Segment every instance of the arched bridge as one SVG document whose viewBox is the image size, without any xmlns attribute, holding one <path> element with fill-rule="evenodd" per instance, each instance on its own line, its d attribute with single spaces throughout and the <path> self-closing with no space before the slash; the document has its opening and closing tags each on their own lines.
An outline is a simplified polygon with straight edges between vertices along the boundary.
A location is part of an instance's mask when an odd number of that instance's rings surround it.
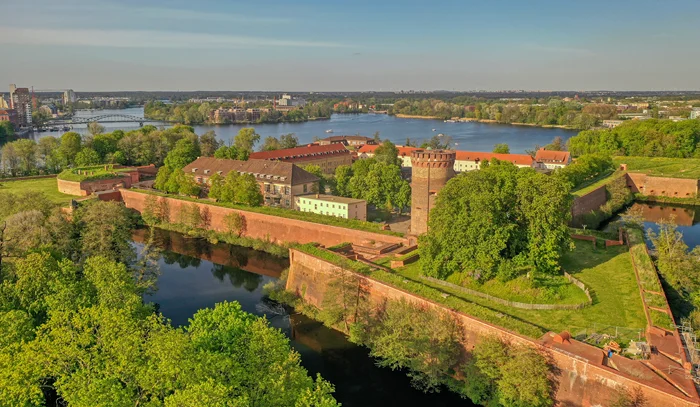
<svg viewBox="0 0 700 407">
<path fill-rule="evenodd" d="M 55 120 L 50 122 L 52 124 L 87 124 L 91 122 L 106 123 L 138 123 L 142 125 L 144 123 L 166 123 L 165 121 L 159 120 L 147 119 L 147 118 L 123 114 L 108 114 L 106 115 L 102 115 L 87 117 L 75 117 Z"/>
</svg>

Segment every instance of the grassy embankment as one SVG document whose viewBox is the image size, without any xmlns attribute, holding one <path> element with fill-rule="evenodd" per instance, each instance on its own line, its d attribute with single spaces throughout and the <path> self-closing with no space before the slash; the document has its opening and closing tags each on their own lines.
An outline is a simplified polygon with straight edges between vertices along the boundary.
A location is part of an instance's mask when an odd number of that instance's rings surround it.
<svg viewBox="0 0 700 407">
<path fill-rule="evenodd" d="M 590 289 L 594 304 L 577 310 L 529 310 L 510 307 L 451 288 L 420 279 L 420 261 L 390 272 L 375 270 L 367 272 L 372 277 L 407 291 L 412 292 L 448 307 L 530 337 L 537 338 L 549 330 L 557 332 L 568 330 L 575 336 L 594 332 L 612 334 L 618 334 L 617 342 L 624 343 L 636 338 L 647 324 L 630 257 L 625 246 L 593 249 L 591 242 L 576 242 L 576 248 L 564 256 L 562 263 L 563 268 L 586 285 Z M 471 283 L 469 287 L 507 300 L 525 302 L 570 304 L 585 301 L 585 294 L 562 277 L 539 278 L 540 286 L 534 287 L 527 284 L 523 278 L 506 283 L 492 281 L 482 285 Z M 311 254 L 319 256 L 316 248 Z M 386 264 L 388 260 L 379 262 Z"/>
<path fill-rule="evenodd" d="M 652 157 L 639 157 L 617 156 L 612 159 L 616 167 L 623 163 L 628 165 L 628 172 L 637 172 L 646 174 L 650 176 L 661 177 L 696 179 L 700 179 L 700 159 L 696 158 L 674 158 Z"/>
<path fill-rule="evenodd" d="M 99 166 L 94 166 L 75 168 L 67 169 L 58 174 L 57 178 L 67 181 L 76 181 L 74 182 L 90 181 L 113 178 L 119 173 L 124 172 L 132 171 L 135 169 L 129 167 L 123 168 L 114 168 L 108 165 L 106 170 L 104 165 L 97 165 Z"/>
<path fill-rule="evenodd" d="M 133 190 L 151 195 L 166 197 L 186 201 L 223 207 L 275 216 L 304 221 L 359 230 L 376 233 L 402 237 L 401 233 L 388 230 L 382 230 L 380 224 L 352 219 L 339 218 L 334 216 L 322 215 L 309 212 L 304 212 L 287 209 L 264 206 L 254 207 L 229 203 L 216 202 L 211 200 L 194 198 L 162 193 L 151 190 L 137 189 L 133 187 Z"/>
<path fill-rule="evenodd" d="M 58 191 L 57 186 L 56 178 L 39 178 L 33 179 L 18 180 L 14 181 L 10 179 L 0 180 L 0 193 L 5 192 L 18 193 L 30 191 L 34 191 L 44 193 L 48 198 L 48 199 L 57 204 L 65 204 L 76 198 L 75 196 L 61 193 Z"/>
</svg>

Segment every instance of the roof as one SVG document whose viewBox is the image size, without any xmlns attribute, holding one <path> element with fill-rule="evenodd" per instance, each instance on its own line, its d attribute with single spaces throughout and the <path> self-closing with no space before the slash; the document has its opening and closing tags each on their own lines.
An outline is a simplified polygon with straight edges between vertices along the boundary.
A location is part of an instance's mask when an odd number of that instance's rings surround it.
<svg viewBox="0 0 700 407">
<path fill-rule="evenodd" d="M 336 142 L 347 140 L 365 141 L 366 142 L 372 141 L 375 139 L 368 137 L 364 136 L 352 135 L 338 135 L 334 136 L 330 136 L 323 139 L 321 141 Z"/>
<path fill-rule="evenodd" d="M 278 160 L 287 162 L 300 161 L 305 161 L 316 156 L 331 155 L 350 154 L 350 151 L 342 144 L 334 143 L 336 144 L 320 145 L 316 145 L 312 144 L 305 146 L 286 149 L 267 151 L 257 152 L 250 154 L 250 158 L 254 159 L 273 160 Z"/>
<path fill-rule="evenodd" d="M 200 157 L 182 169 L 187 173 L 193 173 L 196 175 L 203 175 L 210 176 L 216 173 L 225 176 L 232 171 L 253 174 L 257 180 L 277 181 L 283 183 L 291 185 L 296 185 L 319 181 L 318 177 L 308 172 L 293 164 L 287 162 L 252 159 L 245 161 L 225 159 L 219 159 L 211 157 Z"/>
<path fill-rule="evenodd" d="M 535 160 L 539 162 L 556 163 L 567 163 L 570 158 L 570 153 L 567 151 L 560 151 L 548 150 L 541 148 L 536 152 Z"/>
<path fill-rule="evenodd" d="M 482 152 L 456 151 L 456 161 L 488 161 L 494 158 L 501 161 L 507 161 L 517 165 L 524 165 L 531 166 L 535 160 L 530 155 L 524 154 L 506 154 Z"/>
<path fill-rule="evenodd" d="M 419 150 L 421 148 L 413 147 L 396 146 L 398 153 L 398 157 L 410 156 L 411 152 L 415 150 Z M 374 154 L 376 149 L 382 145 L 372 145 L 366 144 L 361 147 L 358 151 L 358 153 Z"/>
<path fill-rule="evenodd" d="M 305 195 L 299 195 L 299 197 L 320 201 L 329 202 L 348 204 L 361 203 L 366 203 L 366 200 L 344 197 L 321 194 L 307 194 Z"/>
</svg>

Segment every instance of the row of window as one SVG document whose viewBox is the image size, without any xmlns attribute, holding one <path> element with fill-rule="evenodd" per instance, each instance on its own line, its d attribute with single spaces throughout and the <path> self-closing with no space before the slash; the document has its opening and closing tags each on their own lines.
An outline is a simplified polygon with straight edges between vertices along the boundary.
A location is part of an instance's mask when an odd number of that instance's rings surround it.
<svg viewBox="0 0 700 407">
<path fill-rule="evenodd" d="M 336 205 L 334 204 L 325 203 L 325 206 L 323 202 L 319 203 L 313 202 L 309 200 L 305 199 L 301 199 L 301 204 L 311 204 L 313 203 L 315 208 L 316 208 L 320 205 L 322 207 L 324 207 L 336 209 Z M 338 204 L 338 209 L 346 209 L 345 205 Z"/>
<path fill-rule="evenodd" d="M 313 211 L 309 209 L 305 208 L 301 208 L 301 211 L 304 212 L 311 212 L 326 215 L 330 216 L 334 216 L 338 217 L 347 218 L 347 214 L 333 214 L 332 212 L 328 211 Z"/>
</svg>

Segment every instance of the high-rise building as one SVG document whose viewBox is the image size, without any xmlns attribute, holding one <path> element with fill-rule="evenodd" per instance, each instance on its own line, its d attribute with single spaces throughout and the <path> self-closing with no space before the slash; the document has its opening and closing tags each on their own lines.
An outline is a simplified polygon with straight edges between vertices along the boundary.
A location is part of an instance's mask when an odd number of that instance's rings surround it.
<svg viewBox="0 0 700 407">
<path fill-rule="evenodd" d="M 64 91 L 63 98 L 63 103 L 66 104 L 70 103 L 74 103 L 78 100 L 77 99 L 75 92 L 71 89 L 67 89 L 69 90 Z"/>
<path fill-rule="evenodd" d="M 11 106 L 17 113 L 19 125 L 24 127 L 32 124 L 32 99 L 31 94 L 28 88 L 17 88 L 15 84 L 10 84 L 10 102 Z"/>
<path fill-rule="evenodd" d="M 0 94 L 0 109 L 9 109 L 10 107 L 8 103 L 4 98 L 4 95 Z"/>
</svg>

